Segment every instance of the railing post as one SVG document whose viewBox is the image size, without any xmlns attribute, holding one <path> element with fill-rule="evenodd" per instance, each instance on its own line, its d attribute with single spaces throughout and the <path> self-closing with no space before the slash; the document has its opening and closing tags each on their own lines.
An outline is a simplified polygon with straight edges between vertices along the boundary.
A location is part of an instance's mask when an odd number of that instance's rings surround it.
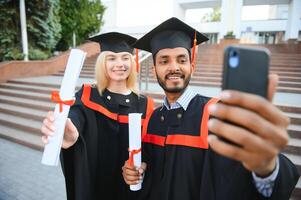
<svg viewBox="0 0 301 200">
<path fill-rule="evenodd" d="M 148 91 L 148 87 L 149 75 L 149 65 L 146 66 L 145 79 L 145 91 Z"/>
<path fill-rule="evenodd" d="M 142 66 L 140 66 L 140 69 L 138 73 L 139 87 L 139 91 L 141 91 L 141 86 L 142 82 L 141 78 L 142 79 L 141 75 L 142 71 Z"/>
</svg>

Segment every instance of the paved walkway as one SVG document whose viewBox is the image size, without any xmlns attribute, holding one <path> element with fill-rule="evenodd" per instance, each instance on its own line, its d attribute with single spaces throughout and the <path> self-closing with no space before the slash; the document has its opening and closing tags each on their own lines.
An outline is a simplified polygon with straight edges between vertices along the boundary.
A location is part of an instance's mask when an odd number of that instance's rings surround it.
<svg viewBox="0 0 301 200">
<path fill-rule="evenodd" d="M 54 167 L 45 166 L 41 164 L 42 152 L 37 151 L 2 139 L 0 139 L 0 200 L 66 200 L 64 178 L 60 166 Z"/>
</svg>

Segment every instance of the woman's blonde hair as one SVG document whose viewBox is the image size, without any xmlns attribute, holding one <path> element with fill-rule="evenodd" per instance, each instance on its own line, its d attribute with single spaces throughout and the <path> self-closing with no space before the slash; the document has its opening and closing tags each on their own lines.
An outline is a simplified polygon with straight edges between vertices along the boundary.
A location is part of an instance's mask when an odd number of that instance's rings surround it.
<svg viewBox="0 0 301 200">
<path fill-rule="evenodd" d="M 96 62 L 95 69 L 95 78 L 97 87 L 100 94 L 101 96 L 103 92 L 107 87 L 108 87 L 110 79 L 107 72 L 106 67 L 106 58 L 108 54 L 107 52 L 102 52 L 98 57 Z M 136 64 L 132 55 L 129 52 L 131 65 L 130 68 L 130 72 L 128 77 L 126 83 L 127 88 L 138 95 L 139 94 L 137 84 L 137 79 Z"/>
</svg>

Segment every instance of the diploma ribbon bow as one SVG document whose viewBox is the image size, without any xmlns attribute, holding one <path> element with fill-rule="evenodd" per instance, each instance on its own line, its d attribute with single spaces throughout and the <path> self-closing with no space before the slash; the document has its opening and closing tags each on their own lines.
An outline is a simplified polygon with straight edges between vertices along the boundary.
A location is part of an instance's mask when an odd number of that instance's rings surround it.
<svg viewBox="0 0 301 200">
<path fill-rule="evenodd" d="M 70 106 L 74 104 L 75 101 L 73 100 L 66 100 L 64 101 L 61 99 L 58 91 L 52 91 L 51 94 L 51 100 L 54 102 L 59 104 L 59 112 L 62 112 L 63 110 L 63 104 L 68 105 Z"/>
<path fill-rule="evenodd" d="M 137 149 L 129 150 L 130 154 L 128 161 L 130 166 L 134 166 L 134 155 L 139 153 L 140 151 L 141 153 L 141 148 Z"/>
</svg>

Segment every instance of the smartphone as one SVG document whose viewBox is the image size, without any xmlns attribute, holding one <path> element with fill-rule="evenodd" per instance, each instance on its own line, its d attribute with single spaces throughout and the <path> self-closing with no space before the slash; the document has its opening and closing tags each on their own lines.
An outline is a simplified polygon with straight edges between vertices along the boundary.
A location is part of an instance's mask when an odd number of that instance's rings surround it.
<svg viewBox="0 0 301 200">
<path fill-rule="evenodd" d="M 264 48 L 243 47 L 239 46 L 229 46 L 225 49 L 224 54 L 223 75 L 222 90 L 226 89 L 237 90 L 244 92 L 256 94 L 266 98 L 267 96 L 268 80 L 270 53 L 268 49 Z"/>
</svg>

